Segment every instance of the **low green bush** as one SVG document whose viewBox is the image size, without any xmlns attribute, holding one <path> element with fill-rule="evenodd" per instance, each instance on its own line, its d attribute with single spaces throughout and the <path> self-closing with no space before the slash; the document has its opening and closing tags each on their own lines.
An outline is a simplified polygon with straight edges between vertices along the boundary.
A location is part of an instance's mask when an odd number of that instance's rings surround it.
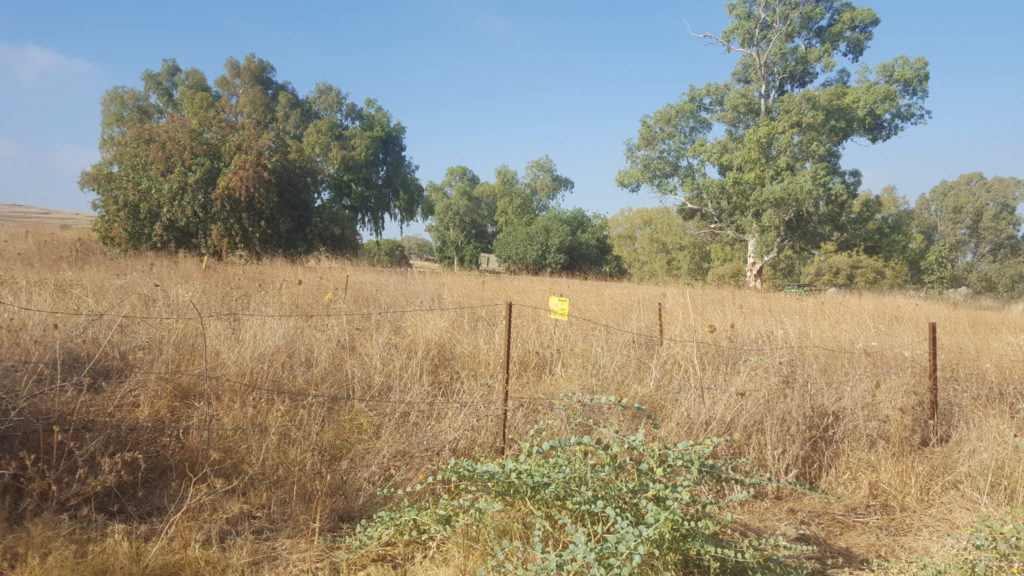
<svg viewBox="0 0 1024 576">
<path fill-rule="evenodd" d="M 628 435 L 581 418 L 579 423 L 591 433 L 546 440 L 534 432 L 513 457 L 494 459 L 453 459 L 420 484 L 387 494 L 402 501 L 360 525 L 355 535 L 342 544 L 346 568 L 382 561 L 400 565 L 447 541 L 461 538 L 485 553 L 486 563 L 479 572 L 530 575 L 611 575 L 680 574 L 737 575 L 801 573 L 790 557 L 811 550 L 774 538 L 753 537 L 734 527 L 728 506 L 750 497 L 753 489 L 785 485 L 745 468 L 742 461 L 716 459 L 714 455 L 722 439 L 664 444 L 648 439 L 644 425 Z M 619 399 L 608 399 L 614 408 L 644 413 L 644 409 Z"/>
<path fill-rule="evenodd" d="M 410 267 L 411 264 L 404 245 L 400 241 L 391 239 L 381 239 L 369 241 L 364 243 L 360 251 L 360 258 L 365 262 L 376 267 L 395 268 Z"/>
</svg>

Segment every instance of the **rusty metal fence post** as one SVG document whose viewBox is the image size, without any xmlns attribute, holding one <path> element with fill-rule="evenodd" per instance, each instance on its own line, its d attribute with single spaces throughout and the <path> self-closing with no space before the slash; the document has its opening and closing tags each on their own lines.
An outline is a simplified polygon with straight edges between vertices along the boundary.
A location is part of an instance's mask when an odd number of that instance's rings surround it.
<svg viewBox="0 0 1024 576">
<path fill-rule="evenodd" d="M 928 326 L 929 358 L 928 372 L 929 392 L 929 402 L 928 417 L 933 433 L 936 425 L 938 409 L 938 365 L 937 326 L 935 322 L 929 322 Z"/>
<path fill-rule="evenodd" d="M 504 373 L 501 410 L 501 431 L 500 454 L 503 458 L 506 454 L 509 394 L 510 372 L 511 347 L 512 325 L 512 312 L 513 304 L 510 300 L 506 305 L 505 334 L 504 363 Z"/>
<path fill-rule="evenodd" d="M 660 301 L 658 304 L 658 315 L 659 337 L 659 346 L 663 345 L 664 339 L 664 334 L 663 311 L 663 306 Z"/>
</svg>

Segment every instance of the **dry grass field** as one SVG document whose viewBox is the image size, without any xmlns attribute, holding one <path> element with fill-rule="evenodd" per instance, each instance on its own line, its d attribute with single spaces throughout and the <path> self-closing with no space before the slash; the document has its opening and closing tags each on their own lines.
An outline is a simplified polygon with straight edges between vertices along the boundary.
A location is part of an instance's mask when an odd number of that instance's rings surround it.
<svg viewBox="0 0 1024 576">
<path fill-rule="evenodd" d="M 450 457 L 495 455 L 500 441 L 506 302 L 513 302 L 509 426 L 510 450 L 538 422 L 559 420 L 560 397 L 625 396 L 650 408 L 664 440 L 730 437 L 729 456 L 748 458 L 753 467 L 821 489 L 746 502 L 735 514 L 749 528 L 817 546 L 821 573 L 869 573 L 876 562 L 908 562 L 950 554 L 977 520 L 1024 508 L 1024 380 L 1024 313 L 998 303 L 941 301 L 916 295 L 756 293 L 732 289 L 370 268 L 331 259 L 245 263 L 169 255 L 108 256 L 89 236 L 87 228 L 37 220 L 0 218 L 0 574 L 343 574 L 333 542 L 382 505 L 377 489 L 413 482 Z M 373 567 L 369 573 L 474 574 L 477 560 L 466 551 L 441 549 L 412 567 Z M 937 322 L 939 343 L 939 410 L 936 422 L 928 422 L 928 322 Z M 570 297 L 570 320 L 550 320 L 545 307 L 551 295 Z M 658 339 L 658 303 L 662 305 L 664 341 Z"/>
</svg>

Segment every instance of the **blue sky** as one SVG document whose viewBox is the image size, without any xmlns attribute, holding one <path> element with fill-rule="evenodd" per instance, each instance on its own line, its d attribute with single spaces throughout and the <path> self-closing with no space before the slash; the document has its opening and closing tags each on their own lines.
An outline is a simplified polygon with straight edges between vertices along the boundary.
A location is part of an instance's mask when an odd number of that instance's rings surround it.
<svg viewBox="0 0 1024 576">
<path fill-rule="evenodd" d="M 5 2 L 0 21 L 0 202 L 87 211 L 90 199 L 77 188 L 78 174 L 98 158 L 99 111 L 102 92 L 116 85 L 139 86 L 142 71 L 158 68 L 165 57 L 204 71 L 211 80 L 221 73 L 224 59 L 253 53 L 267 60 L 304 95 L 319 81 L 331 82 L 358 100 L 373 97 L 407 127 L 407 146 L 422 181 L 440 180 L 448 166 L 465 164 L 487 180 L 501 163 L 520 170 L 530 160 L 548 154 L 577 187 L 564 203 L 609 215 L 626 206 L 656 206 L 661 200 L 649 194 L 632 195 L 616 188 L 613 176 L 624 166 L 623 142 L 636 134 L 641 117 L 675 100 L 690 85 L 727 79 L 735 58 L 686 32 L 718 32 L 726 25 L 724 2 L 709 0 L 598 2 L 578 0 L 395 0 L 342 0 L 331 2 L 65 2 Z M 883 20 L 863 61 L 873 64 L 900 54 L 926 56 L 931 64 L 930 122 L 876 147 L 857 142 L 848 146 L 843 164 L 863 170 L 865 187 L 877 191 L 890 184 L 911 201 L 940 182 L 967 172 L 1024 177 L 1024 47 L 1021 37 L 1024 3 L 1014 0 L 892 0 L 855 2 L 874 8 Z"/>
</svg>

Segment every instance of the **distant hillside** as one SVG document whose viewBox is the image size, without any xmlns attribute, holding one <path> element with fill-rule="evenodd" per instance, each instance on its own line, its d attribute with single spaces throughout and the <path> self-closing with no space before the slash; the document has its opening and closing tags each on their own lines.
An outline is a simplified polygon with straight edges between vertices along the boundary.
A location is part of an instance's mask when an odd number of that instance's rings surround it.
<svg viewBox="0 0 1024 576">
<path fill-rule="evenodd" d="M 34 223 L 56 225 L 67 225 L 72 227 L 89 226 L 96 215 L 89 213 L 59 210 L 14 204 L 0 203 L 0 223 L 17 223 L 30 224 Z"/>
</svg>

